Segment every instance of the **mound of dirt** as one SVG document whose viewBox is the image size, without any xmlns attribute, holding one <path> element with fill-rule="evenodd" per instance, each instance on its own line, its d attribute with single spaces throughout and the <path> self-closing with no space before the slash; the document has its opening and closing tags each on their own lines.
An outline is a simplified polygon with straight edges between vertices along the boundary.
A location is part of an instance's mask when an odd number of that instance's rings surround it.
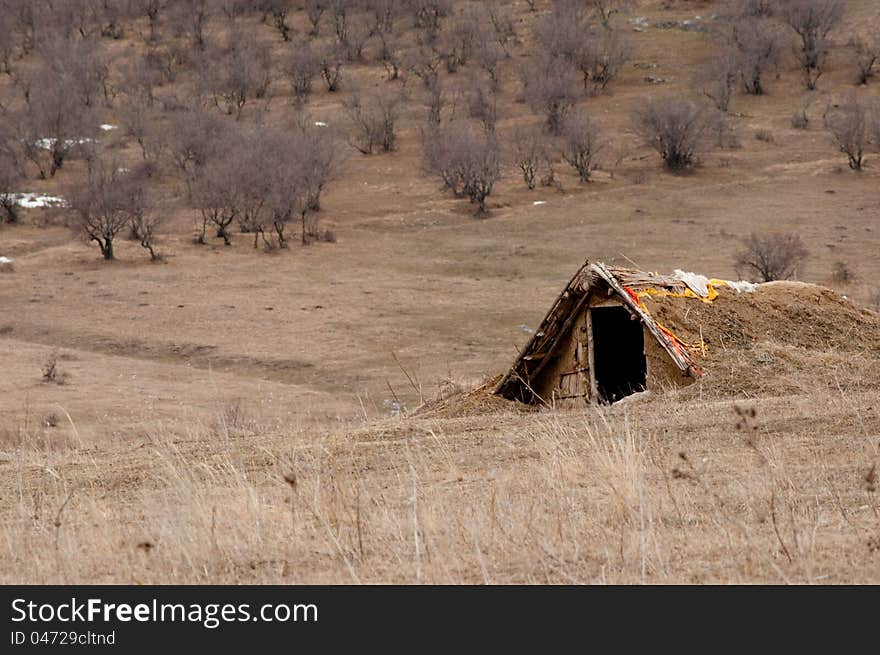
<svg viewBox="0 0 880 655">
<path fill-rule="evenodd" d="M 799 282 L 772 282 L 759 285 L 753 293 L 742 293 L 722 288 L 712 304 L 688 299 L 656 297 L 645 301 L 646 307 L 658 321 L 690 345 L 704 344 L 706 350 L 699 360 L 706 372 L 700 391 L 721 394 L 738 393 L 789 392 L 808 389 L 822 382 L 841 388 L 880 382 L 880 315 L 857 305 L 828 288 Z"/>
<path fill-rule="evenodd" d="M 416 416 L 432 418 L 451 418 L 483 415 L 494 412 L 514 411 L 521 412 L 530 412 L 535 411 L 539 408 L 519 403 L 513 402 L 492 393 L 503 376 L 499 374 L 474 388 L 464 389 L 457 389 L 442 397 L 427 402 L 414 412 Z"/>
</svg>

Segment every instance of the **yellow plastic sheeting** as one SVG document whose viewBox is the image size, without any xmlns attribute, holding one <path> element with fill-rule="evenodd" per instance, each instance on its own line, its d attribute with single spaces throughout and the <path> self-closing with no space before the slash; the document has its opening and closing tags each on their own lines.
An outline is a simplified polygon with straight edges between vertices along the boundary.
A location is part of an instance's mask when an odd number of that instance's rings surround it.
<svg viewBox="0 0 880 655">
<path fill-rule="evenodd" d="M 639 296 L 668 297 L 690 298 L 699 300 L 703 302 L 710 303 L 718 297 L 718 293 L 715 287 L 727 286 L 727 281 L 720 279 L 710 279 L 707 285 L 708 295 L 705 297 L 700 296 L 687 287 L 684 291 L 672 291 L 652 287 L 641 290 L 636 294 Z"/>
</svg>

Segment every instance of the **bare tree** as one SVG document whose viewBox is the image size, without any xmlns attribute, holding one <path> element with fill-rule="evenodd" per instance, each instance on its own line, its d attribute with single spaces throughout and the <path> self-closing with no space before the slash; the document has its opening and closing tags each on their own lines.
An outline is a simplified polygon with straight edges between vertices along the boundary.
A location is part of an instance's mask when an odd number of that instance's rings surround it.
<svg viewBox="0 0 880 655">
<path fill-rule="evenodd" d="M 92 162 L 85 180 L 72 188 L 68 195 L 71 208 L 74 213 L 73 226 L 89 240 L 97 242 L 104 260 L 114 260 L 114 239 L 130 222 L 133 214 L 138 209 L 132 205 L 132 197 L 123 179 L 125 174 L 118 162 L 100 155 Z"/>
<path fill-rule="evenodd" d="M 585 90 L 590 89 L 595 93 L 603 91 L 611 80 L 615 77 L 630 58 L 631 48 L 628 42 L 615 31 L 604 30 L 599 33 L 589 33 L 582 42 L 576 56 L 576 64 L 583 76 Z"/>
<path fill-rule="evenodd" d="M 326 44 L 319 52 L 319 56 L 321 76 L 327 87 L 328 92 L 335 92 L 339 90 L 342 78 L 342 68 L 345 57 L 345 52 L 336 44 Z"/>
<path fill-rule="evenodd" d="M 210 16 L 210 6 L 207 0 L 176 0 L 168 6 L 172 11 L 172 19 L 179 32 L 188 35 L 197 49 L 203 50 L 206 44 L 205 39 L 205 29 Z"/>
<path fill-rule="evenodd" d="M 151 173 L 148 167 L 140 166 L 130 170 L 122 172 L 119 191 L 122 201 L 130 216 L 129 225 L 131 236 L 140 246 L 148 251 L 152 262 L 160 261 L 162 257 L 156 250 L 155 238 L 161 226 L 163 217 L 159 210 L 154 196 L 150 191 L 148 184 Z"/>
<path fill-rule="evenodd" d="M 171 116 L 167 127 L 162 134 L 164 138 L 163 148 L 173 167 L 177 169 L 188 191 L 192 189 L 192 184 L 200 169 L 213 159 L 219 148 L 224 147 L 223 135 L 229 131 L 229 126 L 215 113 L 199 109 L 191 111 L 177 112 Z"/>
<path fill-rule="evenodd" d="M 539 111 L 545 115 L 547 127 L 552 134 L 559 134 L 565 117 L 580 98 L 578 90 L 578 76 L 564 59 L 540 54 L 532 57 L 524 66 L 522 76 L 524 87 L 524 97 L 534 111 Z"/>
<path fill-rule="evenodd" d="M 866 85 L 874 74 L 874 68 L 880 59 L 880 37 L 874 36 L 869 38 L 861 37 L 855 38 L 851 43 L 854 53 L 857 72 L 856 83 L 860 85 Z"/>
<path fill-rule="evenodd" d="M 376 147 L 388 153 L 396 148 L 396 123 L 399 118 L 403 97 L 399 92 L 380 90 L 364 95 L 355 91 L 343 104 L 356 133 L 351 144 L 363 154 L 371 154 Z"/>
<path fill-rule="evenodd" d="M 824 117 L 825 126 L 840 151 L 847 155 L 849 167 L 853 170 L 862 171 L 863 157 L 870 136 L 867 111 L 853 94 L 845 103 L 835 107 L 829 106 L 826 110 Z"/>
<path fill-rule="evenodd" d="M 534 38 L 539 50 L 552 59 L 562 59 L 571 64 L 575 63 L 582 48 L 584 33 L 588 26 L 583 23 L 583 8 L 579 4 L 555 3 L 552 11 L 548 13 L 534 26 Z"/>
<path fill-rule="evenodd" d="M 119 107 L 119 118 L 122 135 L 135 141 L 141 149 L 142 158 L 144 162 L 155 162 L 159 154 L 161 144 L 161 140 L 158 135 L 156 125 L 157 119 L 155 113 L 145 104 L 134 98 L 126 97 Z"/>
<path fill-rule="evenodd" d="M 546 137 L 540 129 L 534 128 L 519 128 L 512 135 L 512 158 L 522 174 L 524 182 L 529 190 L 534 190 L 537 184 L 540 167 L 547 157 Z"/>
<path fill-rule="evenodd" d="M 441 26 L 441 20 L 451 13 L 453 4 L 451 0 L 404 0 L 405 7 L 412 17 L 414 25 L 419 31 L 419 39 L 421 43 L 432 43 L 436 38 Z"/>
<path fill-rule="evenodd" d="M 285 72 L 290 83 L 295 104 L 303 105 L 311 94 L 313 81 L 321 73 L 322 67 L 321 58 L 314 52 L 308 42 L 296 43 L 291 50 L 286 63 Z"/>
<path fill-rule="evenodd" d="M 310 35 L 314 37 L 319 35 L 319 28 L 321 19 L 327 9 L 329 4 L 329 0 L 305 0 L 303 4 L 306 15 L 311 26 Z"/>
<path fill-rule="evenodd" d="M 300 127 L 298 153 L 302 163 L 302 182 L 305 188 L 306 200 L 301 213 L 302 241 L 304 245 L 319 237 L 319 213 L 321 209 L 321 196 L 325 188 L 337 176 L 341 163 L 340 149 L 335 134 L 328 129 L 311 126 Z"/>
<path fill-rule="evenodd" d="M 494 42 L 500 50 L 505 56 L 509 56 L 509 44 L 516 39 L 516 30 L 514 21 L 509 12 L 506 8 L 490 3 L 486 5 L 482 5 L 480 9 L 485 17 L 478 19 L 483 23 L 487 22 L 492 25 L 494 36 Z"/>
<path fill-rule="evenodd" d="M 665 97 L 646 101 L 635 113 L 635 129 L 641 135 L 645 142 L 659 153 L 667 168 L 674 170 L 680 170 L 690 167 L 695 163 L 697 155 L 704 143 L 704 136 L 709 123 L 702 108 L 687 100 L 675 97 Z"/>
<path fill-rule="evenodd" d="M 577 173 L 581 182 L 587 182 L 596 166 L 596 157 L 603 145 L 600 139 L 600 129 L 597 123 L 584 111 L 574 113 L 566 118 L 562 132 L 563 146 L 562 157 Z"/>
<path fill-rule="evenodd" d="M 380 44 L 380 48 L 378 58 L 382 63 L 386 70 L 389 82 L 399 78 L 400 71 L 403 66 L 403 54 L 399 38 L 390 31 L 379 30 L 377 34 Z"/>
<path fill-rule="evenodd" d="M 263 11 L 271 15 L 274 25 L 279 34 L 285 42 L 290 41 L 291 35 L 291 29 L 287 22 L 288 14 L 291 8 L 287 0 L 264 0 Z"/>
<path fill-rule="evenodd" d="M 403 60 L 403 65 L 407 72 L 418 77 L 426 88 L 431 88 L 438 79 L 439 69 L 442 63 L 442 57 L 436 52 L 430 49 L 424 48 L 418 48 L 407 53 Z"/>
<path fill-rule="evenodd" d="M 439 50 L 449 73 L 453 73 L 468 63 L 477 44 L 488 40 L 488 36 L 482 28 L 479 15 L 474 11 L 466 11 L 461 13 L 448 23 L 440 35 L 439 44 Z"/>
<path fill-rule="evenodd" d="M 610 22 L 613 16 L 632 7 L 634 3 L 633 0 L 589 0 L 588 4 L 591 6 L 596 16 L 605 28 L 610 28 Z"/>
<path fill-rule="evenodd" d="M 240 119 L 244 108 L 249 99 L 265 97 L 271 80 L 271 56 L 268 48 L 257 42 L 246 40 L 242 34 L 234 30 L 229 37 L 229 43 L 224 49 L 210 53 L 206 59 L 206 74 L 202 81 L 214 103 L 228 114 Z"/>
<path fill-rule="evenodd" d="M 103 94 L 105 103 L 109 105 L 111 93 L 109 82 L 109 64 L 107 58 L 100 53 L 97 44 L 89 40 L 68 40 L 60 38 L 52 38 L 41 42 L 40 51 L 49 69 L 59 76 L 67 77 L 75 88 L 78 97 L 84 106 L 91 107 L 96 96 Z"/>
<path fill-rule="evenodd" d="M 754 18 L 743 18 L 733 23 L 731 38 L 732 42 L 738 53 L 738 57 L 740 77 L 743 88 L 747 93 L 754 95 L 762 95 L 764 91 L 764 77 L 767 70 L 778 65 L 780 52 L 778 32 L 773 26 Z"/>
<path fill-rule="evenodd" d="M 713 105 L 720 111 L 726 113 L 729 109 L 734 85 L 738 76 L 739 64 L 736 53 L 732 48 L 722 48 L 717 52 L 713 53 L 702 65 L 696 75 L 696 82 L 703 94 L 712 101 Z"/>
<path fill-rule="evenodd" d="M 394 30 L 395 21 L 400 17 L 403 8 L 403 4 L 402 0 L 363 0 L 364 9 L 372 16 L 373 23 L 372 32 L 377 35 L 386 34 L 391 34 Z"/>
<path fill-rule="evenodd" d="M 762 235 L 752 233 L 744 242 L 743 250 L 735 256 L 735 267 L 740 276 L 757 275 L 762 282 L 791 279 L 796 276 L 798 268 L 809 254 L 800 236 L 792 233 L 773 233 Z"/>
<path fill-rule="evenodd" d="M 442 178 L 445 187 L 451 190 L 457 195 L 466 195 L 473 204 L 477 205 L 477 215 L 482 216 L 489 214 L 485 202 L 500 174 L 500 153 L 497 141 L 494 136 L 467 125 L 453 123 L 446 126 L 430 129 L 423 134 L 425 164 L 428 170 Z"/>
<path fill-rule="evenodd" d="M 17 202 L 14 192 L 17 185 L 24 179 L 25 173 L 23 163 L 20 158 L 13 131 L 3 124 L 0 128 L 0 208 L 4 215 L 4 221 L 8 223 L 14 223 L 18 221 Z"/>
<path fill-rule="evenodd" d="M 231 245 L 229 227 L 241 214 L 240 181 L 240 167 L 235 157 L 215 157 L 199 168 L 193 180 L 192 189 L 193 206 L 197 209 L 200 219 L 200 231 L 196 238 L 197 243 L 206 243 L 206 227 L 210 225 L 216 227 L 218 237 L 222 238 L 226 246 Z M 231 141 L 237 138 L 228 135 L 224 145 L 237 149 L 240 144 Z"/>
<path fill-rule="evenodd" d="M 492 83 L 481 79 L 476 75 L 470 75 L 463 85 L 463 95 L 467 104 L 468 116 L 479 121 L 487 133 L 494 133 L 498 117 L 498 100 L 496 89 Z"/>
<path fill-rule="evenodd" d="M 147 17 L 149 22 L 149 30 L 148 42 L 155 43 L 159 40 L 159 31 L 158 33 L 160 15 L 163 8 L 163 4 L 162 0 L 135 0 L 134 4 L 136 10 Z"/>
<path fill-rule="evenodd" d="M 785 0 L 782 6 L 782 18 L 794 31 L 799 38 L 800 42 L 797 52 L 799 64 L 803 72 L 806 88 L 810 90 L 815 89 L 817 81 L 823 72 L 825 60 L 830 46 L 829 33 L 841 22 L 844 11 L 844 4 L 842 0 Z"/>
<path fill-rule="evenodd" d="M 19 132 L 19 139 L 25 158 L 36 165 L 41 180 L 52 176 L 61 168 L 72 151 L 94 139 L 96 130 L 96 122 L 90 110 L 80 103 L 77 85 L 71 77 L 44 70 L 37 73 L 29 93 L 29 103 L 27 109 L 19 114 L 16 122 Z"/>
</svg>

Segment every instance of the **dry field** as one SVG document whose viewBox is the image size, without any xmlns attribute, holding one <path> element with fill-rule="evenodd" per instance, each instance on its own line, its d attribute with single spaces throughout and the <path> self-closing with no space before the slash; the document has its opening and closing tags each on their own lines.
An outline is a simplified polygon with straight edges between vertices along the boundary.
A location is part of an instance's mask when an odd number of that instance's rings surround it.
<svg viewBox="0 0 880 655">
<path fill-rule="evenodd" d="M 810 342 L 762 332 L 755 347 L 784 365 L 760 366 L 752 349 L 727 358 L 699 385 L 609 407 L 532 412 L 466 390 L 505 370 L 568 278 L 586 258 L 664 272 L 679 268 L 731 279 L 741 239 L 753 231 L 797 231 L 811 252 L 800 280 L 833 287 L 856 312 L 880 307 L 880 153 L 867 153 L 865 170 L 855 174 L 822 127 L 823 108 L 855 91 L 866 100 L 880 99 L 880 80 L 856 89 L 843 54 L 835 51 L 809 106 L 809 129 L 795 130 L 789 122 L 805 96 L 794 64 L 786 60 L 762 97 L 735 95 L 733 120 L 741 147 L 709 150 L 689 175 L 670 175 L 630 129 L 632 107 L 649 93 L 697 96 L 690 80 L 708 50 L 703 32 L 651 28 L 635 33 L 626 19 L 679 20 L 712 14 L 714 3 L 644 1 L 616 21 L 636 46 L 633 61 L 605 93 L 585 102 L 611 141 L 596 179 L 586 185 L 564 172 L 562 189 L 527 190 L 511 166 L 489 198 L 491 216 L 477 219 L 467 201 L 450 197 L 422 168 L 419 128 L 426 108 L 408 104 L 396 153 L 366 156 L 353 152 L 322 198 L 322 225 L 331 228 L 339 240 L 270 253 L 254 250 L 247 234 L 197 247 L 192 240 L 193 209 L 175 205 L 157 243 L 166 260 L 151 264 L 136 244 L 120 240 L 113 263 L 56 222 L 65 210 L 29 210 L 20 225 L 0 225 L 0 255 L 15 259 L 13 272 L 0 272 L 0 582 L 7 583 L 751 583 L 880 583 L 880 352 L 877 335 L 824 334 Z M 527 32 L 537 17 L 521 2 L 509 3 L 523 40 L 504 64 L 499 131 L 541 121 L 517 99 L 517 64 L 530 50 Z M 308 107 L 315 120 L 344 125 L 340 100 L 320 89 Z M 880 15 L 873 0 L 851 0 L 844 24 L 880 29 Z M 28 181 L 28 191 L 63 195 L 83 162 L 71 162 L 56 179 Z M 266 118 L 283 125 L 291 108 L 280 83 Z M 352 66 L 348 75 L 365 85 L 382 83 L 382 66 Z M 110 45 L 119 60 L 141 43 L 131 35 Z M 248 16 L 247 28 L 286 48 L 268 27 Z M 834 264 L 844 261 L 856 276 L 850 282 L 831 279 Z M 44 382 L 41 369 L 57 357 L 57 381 Z M 447 403 L 443 411 L 416 410 L 439 397 Z M 641 61 L 666 83 L 649 85 Z M 136 159 L 136 146 L 118 148 Z"/>
</svg>

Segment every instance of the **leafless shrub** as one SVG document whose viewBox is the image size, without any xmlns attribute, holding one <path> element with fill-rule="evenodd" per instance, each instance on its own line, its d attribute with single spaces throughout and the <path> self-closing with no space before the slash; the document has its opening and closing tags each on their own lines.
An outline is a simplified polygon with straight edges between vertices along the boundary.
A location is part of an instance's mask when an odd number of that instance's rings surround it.
<svg viewBox="0 0 880 655">
<path fill-rule="evenodd" d="M 775 143 L 775 138 L 773 132 L 765 128 L 763 128 L 756 131 L 755 138 L 759 141 L 767 143 Z"/>
<path fill-rule="evenodd" d="M 70 205 L 73 210 L 73 227 L 86 238 L 97 243 L 105 260 L 114 260 L 114 240 L 125 227 L 130 225 L 133 216 L 142 210 L 142 194 L 140 190 L 140 181 L 132 179 L 128 172 L 115 160 L 100 154 L 90 164 L 89 171 L 85 181 L 70 189 Z"/>
<path fill-rule="evenodd" d="M 534 56 L 525 64 L 522 75 L 524 87 L 524 97 L 533 110 L 542 112 L 545 116 L 548 130 L 553 134 L 559 134 L 565 117 L 579 99 L 577 75 L 566 61 L 560 58 L 540 54 Z"/>
<path fill-rule="evenodd" d="M 441 178 L 445 187 L 451 190 L 456 195 L 466 195 L 470 202 L 477 205 L 477 213 L 481 216 L 487 215 L 486 199 L 491 193 L 494 185 L 500 174 L 500 154 L 497 140 L 493 136 L 465 124 L 452 123 L 442 127 L 429 129 L 423 135 L 425 163 L 427 169 Z"/>
<path fill-rule="evenodd" d="M 453 73 L 468 63 L 478 43 L 488 40 L 488 36 L 484 31 L 477 11 L 465 11 L 456 16 L 441 33 L 439 41 L 439 50 L 449 73 Z"/>
<path fill-rule="evenodd" d="M 431 43 L 436 39 L 440 29 L 442 19 L 451 14 L 453 3 L 449 0 L 404 0 L 404 6 L 413 19 L 413 23 L 419 32 L 419 40 L 423 43 Z"/>
<path fill-rule="evenodd" d="M 487 18 L 492 27 L 494 36 L 494 43 L 498 46 L 492 50 L 498 50 L 506 56 L 509 56 L 508 46 L 516 37 L 516 30 L 514 20 L 506 9 L 490 3 L 480 7 L 480 11 L 482 11 L 485 18 L 479 18 L 480 22 L 485 23 Z"/>
<path fill-rule="evenodd" d="M 188 35 L 197 49 L 203 50 L 206 44 L 205 37 L 205 29 L 210 16 L 210 6 L 208 0 L 176 0 L 168 5 L 172 15 L 172 23 L 176 26 L 179 33 Z"/>
<path fill-rule="evenodd" d="M 149 24 L 149 31 L 148 42 L 153 43 L 157 42 L 159 38 L 159 21 L 163 5 L 162 0 L 135 0 L 132 7 L 141 14 L 147 17 Z"/>
<path fill-rule="evenodd" d="M 149 166 L 140 166 L 124 174 L 120 191 L 123 195 L 123 200 L 127 205 L 130 216 L 129 225 L 131 236 L 140 246 L 148 251 L 152 262 L 162 261 L 162 255 L 155 250 L 155 238 L 161 227 L 163 218 L 154 196 L 150 192 L 148 186 L 150 174 Z"/>
<path fill-rule="evenodd" d="M 729 111 L 734 86 L 739 74 L 739 62 L 736 51 L 732 48 L 722 47 L 718 51 L 713 53 L 701 66 L 697 74 L 696 81 L 703 94 L 710 99 L 717 109 L 725 113 Z"/>
<path fill-rule="evenodd" d="M 666 97 L 657 99 L 650 99 L 637 109 L 635 117 L 635 128 L 645 141 L 649 145 L 659 153 L 667 168 L 675 171 L 687 168 L 694 164 L 698 153 L 704 142 L 704 137 L 708 124 L 704 110 L 690 101 L 674 97 Z"/>
<path fill-rule="evenodd" d="M 290 41 L 291 28 L 287 23 L 288 14 L 291 8 L 287 0 L 263 0 L 263 11 L 272 16 L 272 22 L 284 42 Z"/>
<path fill-rule="evenodd" d="M 342 74 L 342 68 L 345 58 L 345 52 L 336 44 L 328 44 L 319 50 L 318 56 L 320 63 L 320 68 L 321 76 L 327 87 L 328 92 L 335 92 L 339 90 L 341 84 Z"/>
<path fill-rule="evenodd" d="M 754 95 L 761 95 L 765 92 L 764 85 L 764 77 L 767 71 L 778 64 L 780 54 L 779 37 L 775 27 L 755 18 L 743 18 L 736 21 L 732 27 L 731 40 L 738 52 L 739 72 L 742 85 L 745 92 Z"/>
<path fill-rule="evenodd" d="M 312 84 L 314 80 L 322 71 L 322 60 L 312 49 L 308 42 L 297 43 L 291 50 L 286 63 L 285 72 L 289 81 L 295 103 L 300 105 L 306 102 L 312 91 Z"/>
<path fill-rule="evenodd" d="M 575 63 L 582 46 L 585 27 L 582 17 L 582 12 L 572 4 L 556 3 L 551 11 L 543 16 L 536 24 L 534 30 L 534 38 L 541 52 L 553 59 L 561 59 L 571 64 Z"/>
<path fill-rule="evenodd" d="M 866 85 L 874 75 L 874 67 L 880 59 L 880 37 L 874 36 L 869 38 L 860 37 L 855 38 L 851 43 L 854 54 L 856 69 L 857 73 L 856 78 L 856 83 L 860 85 Z"/>
<path fill-rule="evenodd" d="M 495 88 L 491 81 L 487 82 L 472 74 L 466 81 L 463 87 L 463 94 L 466 102 L 469 117 L 479 121 L 486 132 L 494 132 L 498 117 L 498 100 Z"/>
<path fill-rule="evenodd" d="M 83 39 L 71 40 L 55 37 L 44 41 L 40 46 L 40 51 L 49 68 L 59 77 L 69 78 L 71 86 L 84 106 L 91 107 L 95 97 L 103 94 L 105 102 L 109 104 L 111 97 L 111 89 L 109 85 L 109 69 L 108 60 L 101 53 L 93 41 Z"/>
<path fill-rule="evenodd" d="M 779 0 L 729 0 L 730 9 L 729 13 L 734 15 L 758 18 L 764 18 L 772 16 Z"/>
<path fill-rule="evenodd" d="M 562 140 L 563 146 L 562 157 L 577 173 L 581 182 L 589 181 L 592 172 L 596 166 L 596 156 L 602 148 L 599 125 L 584 111 L 574 113 L 566 118 L 562 132 Z"/>
<path fill-rule="evenodd" d="M 58 364 L 59 354 L 57 350 L 51 352 L 48 356 L 41 368 L 41 375 L 43 383 L 49 383 L 61 385 L 65 384 L 69 377 L 67 373 L 60 368 Z"/>
<path fill-rule="evenodd" d="M 443 119 L 444 110 L 451 105 L 454 114 L 455 106 L 455 102 L 450 102 L 450 98 L 456 95 L 452 92 L 448 91 L 443 81 L 438 77 L 434 78 L 427 90 L 428 122 L 431 125 L 440 125 Z"/>
<path fill-rule="evenodd" d="M 524 182 L 529 190 L 534 190 L 538 180 L 538 175 L 541 165 L 545 161 L 547 148 L 546 143 L 547 138 L 542 131 L 536 128 L 519 128 L 512 135 L 512 159 L 521 172 Z"/>
<path fill-rule="evenodd" d="M 629 9 L 635 5 L 634 0 L 589 0 L 588 3 L 593 10 L 594 14 L 605 28 L 609 28 L 613 16 Z"/>
<path fill-rule="evenodd" d="M 17 203 L 13 193 L 17 186 L 25 177 L 24 166 L 12 131 L 6 126 L 0 126 L 0 209 L 3 213 L 3 221 L 7 223 L 15 223 L 18 219 L 18 212 Z"/>
<path fill-rule="evenodd" d="M 72 152 L 95 137 L 96 123 L 91 111 L 80 102 L 76 85 L 72 78 L 43 69 L 36 74 L 30 90 L 28 107 L 17 116 L 16 123 L 19 133 L 19 140 L 25 158 L 36 166 L 41 179 L 54 176 Z"/>
<path fill-rule="evenodd" d="M 199 169 L 212 159 L 212 155 L 223 145 L 222 137 L 228 128 L 217 114 L 200 109 L 189 111 L 177 112 L 171 116 L 167 129 L 163 132 L 164 140 L 162 147 L 172 165 L 178 172 L 187 189 L 190 190 L 192 182 Z"/>
<path fill-rule="evenodd" d="M 866 109 L 854 95 L 844 103 L 836 107 L 830 106 L 826 109 L 824 117 L 824 125 L 841 152 L 847 155 L 849 167 L 853 170 L 862 171 L 864 152 L 868 144 L 869 136 L 868 126 L 869 116 Z"/>
<path fill-rule="evenodd" d="M 752 233 L 744 242 L 744 249 L 735 256 L 735 266 L 738 274 L 744 277 L 756 274 L 762 282 L 791 279 L 796 276 L 798 268 L 809 254 L 799 235 L 791 233 L 773 233 L 762 235 Z"/>
<path fill-rule="evenodd" d="M 403 96 L 398 92 L 381 90 L 364 95 L 355 91 L 343 104 L 354 128 L 355 134 L 353 146 L 363 154 L 371 154 L 376 147 L 388 153 L 396 148 L 396 123 L 400 113 Z"/>
<path fill-rule="evenodd" d="M 576 56 L 576 64 L 583 76 L 585 90 L 591 90 L 594 94 L 605 90 L 608 84 L 620 71 L 630 58 L 631 48 L 630 44 L 616 31 L 602 30 L 598 32 L 594 30 L 583 39 Z"/>
<path fill-rule="evenodd" d="M 240 215 L 240 171 L 239 160 L 234 157 L 214 157 L 196 169 L 191 186 L 192 201 L 199 214 L 200 219 L 200 230 L 195 241 L 205 244 L 207 226 L 212 225 L 216 230 L 217 236 L 223 239 L 225 245 L 231 245 L 229 227 Z M 229 152 L 238 152 L 240 145 L 240 135 L 229 133 L 223 137 L 222 147 Z"/>
<path fill-rule="evenodd" d="M 389 31 L 379 30 L 377 34 L 380 43 L 379 58 L 386 70 L 389 81 L 397 80 L 404 61 L 400 41 L 396 35 Z"/>
<path fill-rule="evenodd" d="M 329 0 L 305 0 L 303 4 L 306 15 L 311 27 L 309 34 L 313 37 L 318 36 L 321 19 L 327 9 L 329 4 Z"/>
<path fill-rule="evenodd" d="M 226 113 L 240 119 L 244 108 L 249 99 L 266 97 L 271 78 L 271 56 L 268 48 L 256 42 L 248 40 L 240 33 L 233 31 L 230 35 L 228 45 L 221 50 L 216 50 L 208 55 L 205 60 L 206 72 L 202 79 L 205 90 L 215 105 Z"/>
<path fill-rule="evenodd" d="M 442 63 L 442 58 L 438 53 L 430 49 L 424 48 L 420 48 L 410 51 L 403 59 L 403 66 L 407 72 L 415 76 L 421 80 L 426 88 L 430 88 L 435 85 L 438 78 L 439 69 Z"/>
<path fill-rule="evenodd" d="M 843 0 L 785 0 L 782 5 L 781 14 L 783 21 L 789 25 L 799 38 L 800 44 L 796 52 L 804 77 L 806 88 L 810 90 L 815 89 L 817 81 L 824 71 L 824 65 L 831 43 L 828 35 L 842 21 L 844 10 Z"/>
</svg>

